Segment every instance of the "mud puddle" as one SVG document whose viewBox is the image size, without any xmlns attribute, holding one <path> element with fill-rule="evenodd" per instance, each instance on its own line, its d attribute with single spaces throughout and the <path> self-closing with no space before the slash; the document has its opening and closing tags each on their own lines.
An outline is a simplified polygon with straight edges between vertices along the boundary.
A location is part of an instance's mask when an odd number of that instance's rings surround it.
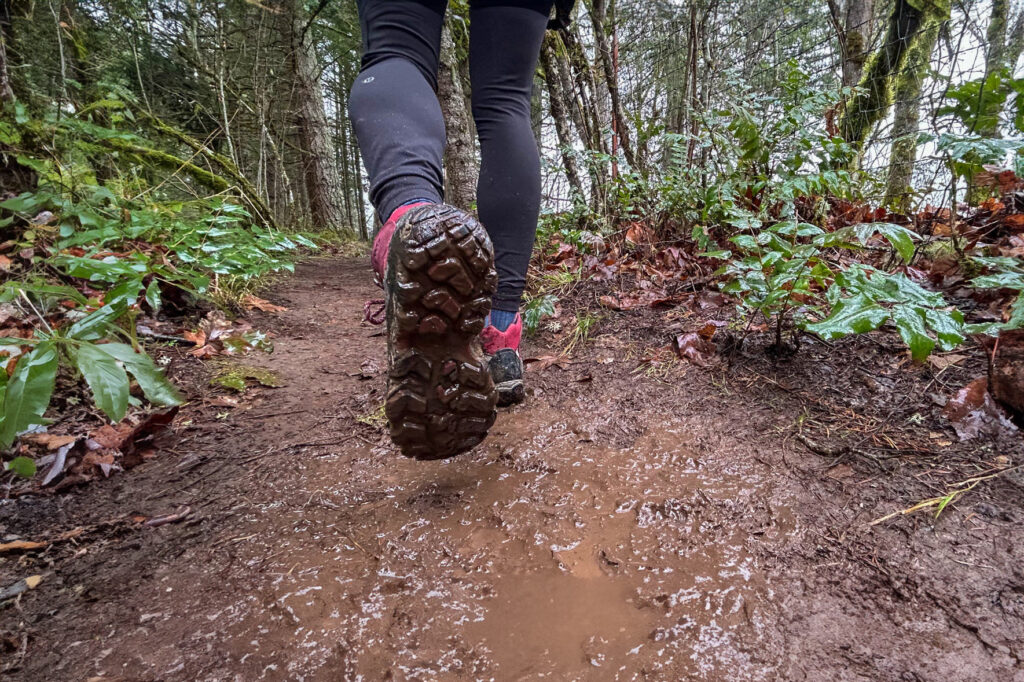
<svg viewBox="0 0 1024 682">
<path fill-rule="evenodd" d="M 233 568 L 214 577 L 196 565 L 194 575 L 162 576 L 170 592 L 179 596 L 159 617 L 151 616 L 111 657 L 123 671 L 157 670 L 166 679 L 202 675 L 222 679 L 633 679 L 641 674 L 694 679 L 758 679 L 766 669 L 747 652 L 746 641 L 764 640 L 763 622 L 771 617 L 771 589 L 760 573 L 749 543 L 767 535 L 778 539 L 792 530 L 791 514 L 749 473 L 718 468 L 690 452 L 682 424 L 664 424 L 623 449 L 600 446 L 566 423 L 566 413 L 540 406 L 501 416 L 491 439 L 469 457 L 444 463 L 412 463 L 388 451 L 326 452 L 305 462 L 300 474 L 255 491 L 243 525 L 217 542 L 234 553 Z M 196 670 L 190 660 L 213 645 L 227 654 L 221 668 Z M 187 586 L 215 582 L 223 587 L 196 599 Z M 177 642 L 162 648 L 147 648 L 146 641 Z"/>
</svg>

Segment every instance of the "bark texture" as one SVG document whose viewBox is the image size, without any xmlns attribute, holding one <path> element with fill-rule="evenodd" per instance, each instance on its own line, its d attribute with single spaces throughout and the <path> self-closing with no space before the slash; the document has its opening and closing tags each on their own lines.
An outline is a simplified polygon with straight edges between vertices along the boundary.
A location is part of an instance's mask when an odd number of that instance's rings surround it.
<svg viewBox="0 0 1024 682">
<path fill-rule="evenodd" d="M 845 140 L 858 148 L 862 147 L 875 124 L 885 116 L 892 102 L 893 94 L 893 79 L 904 68 L 910 48 L 922 25 L 927 11 L 918 7 L 923 5 L 922 0 L 895 0 L 888 22 L 888 26 L 883 44 L 867 61 L 864 74 L 859 83 L 861 91 L 848 101 L 839 123 L 840 133 Z"/>
<path fill-rule="evenodd" d="M 611 105 L 611 111 L 621 147 L 627 162 L 632 168 L 637 168 L 637 161 L 621 101 L 618 84 L 618 77 L 613 59 L 613 48 L 608 35 L 608 25 L 614 26 L 614 0 L 593 0 L 591 7 L 591 16 L 599 58 L 604 74 Z"/>
<path fill-rule="evenodd" d="M 460 74 L 459 60 L 450 28 L 447 23 L 443 29 L 438 80 L 438 96 L 446 123 L 447 135 L 447 145 L 444 158 L 446 199 L 449 203 L 467 211 L 472 209 L 476 201 L 476 188 L 479 169 L 470 116 Z"/>
<path fill-rule="evenodd" d="M 912 195 L 911 182 L 916 161 L 918 132 L 920 119 L 922 86 L 926 78 L 931 55 L 938 38 L 941 22 L 931 21 L 922 29 L 919 37 L 912 46 L 907 58 L 906 64 L 899 77 L 896 88 L 891 150 L 887 181 L 886 202 L 901 212 L 909 212 Z"/>
<path fill-rule="evenodd" d="M 323 105 L 318 60 L 307 30 L 307 18 L 300 2 L 295 2 L 292 7 L 291 26 L 291 64 L 294 80 L 295 120 L 311 221 L 314 228 L 340 230 L 346 227 L 341 199 L 341 189 L 336 167 L 332 140 Z"/>
<path fill-rule="evenodd" d="M 550 109 L 554 122 L 565 173 L 573 192 L 580 197 L 585 196 L 582 183 L 572 150 L 572 136 L 567 108 L 571 105 L 568 101 L 555 65 L 558 57 L 553 44 L 557 39 L 554 35 L 549 33 L 544 40 L 540 56 L 540 62 L 548 92 Z"/>
<path fill-rule="evenodd" d="M 864 65 L 868 57 L 873 25 L 874 0 L 847 0 L 845 18 L 842 82 L 843 86 L 851 87 L 859 83 L 863 74 Z"/>
</svg>

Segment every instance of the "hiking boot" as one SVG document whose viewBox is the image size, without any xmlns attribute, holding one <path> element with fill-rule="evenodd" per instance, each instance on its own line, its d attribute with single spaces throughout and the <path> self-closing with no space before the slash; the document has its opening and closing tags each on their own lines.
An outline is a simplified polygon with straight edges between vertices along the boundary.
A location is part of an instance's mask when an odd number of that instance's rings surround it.
<svg viewBox="0 0 1024 682">
<path fill-rule="evenodd" d="M 444 204 L 411 205 L 397 220 L 387 251 L 379 261 L 387 264 L 382 277 L 385 285 L 388 350 L 388 384 L 385 408 L 392 439 L 404 455 L 419 459 L 444 459 L 470 449 L 483 440 L 495 419 L 497 397 L 479 339 L 497 282 L 491 240 L 478 221 L 463 211 Z"/>
<path fill-rule="evenodd" d="M 488 369 L 498 395 L 498 406 L 505 406 L 521 403 L 525 397 L 525 389 L 523 380 L 524 368 L 519 351 L 522 329 L 522 319 L 518 313 L 513 323 L 504 332 L 491 325 L 486 326 L 481 334 L 484 352 L 488 360 Z"/>
</svg>

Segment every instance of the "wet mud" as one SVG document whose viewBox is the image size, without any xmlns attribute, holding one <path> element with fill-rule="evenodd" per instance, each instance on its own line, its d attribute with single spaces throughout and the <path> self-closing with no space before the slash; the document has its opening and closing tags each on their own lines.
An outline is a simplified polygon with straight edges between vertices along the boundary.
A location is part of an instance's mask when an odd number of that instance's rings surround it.
<svg viewBox="0 0 1024 682">
<path fill-rule="evenodd" d="M 97 538 L 45 560 L 31 556 L 3 566 L 4 577 L 44 566 L 48 579 L 17 610 L 3 613 L 5 631 L 29 634 L 17 680 L 527 680 L 1024 679 L 1019 663 L 1024 597 L 1017 549 L 1005 548 L 984 589 L 1003 591 L 1000 627 L 962 592 L 935 593 L 916 566 L 932 560 L 936 577 L 949 566 L 935 535 L 897 534 L 864 556 L 886 568 L 890 579 L 853 557 L 834 531 L 850 504 L 847 497 L 807 482 L 808 464 L 795 455 L 767 412 L 725 405 L 713 389 L 668 383 L 637 374 L 627 347 L 596 341 L 577 365 L 527 374 L 532 393 L 524 406 L 502 411 L 488 441 L 466 455 L 444 462 L 417 462 L 400 457 L 376 420 L 383 397 L 382 336 L 360 322 L 362 299 L 372 297 L 361 262 L 321 261 L 306 266 L 272 295 L 288 312 L 258 320 L 276 334 L 274 354 L 246 360 L 275 369 L 284 386 L 253 389 L 238 408 L 213 407 L 201 376 L 192 387 L 195 399 L 178 421 L 173 449 L 140 469 L 61 499 L 30 501 L 3 516 L 7 532 L 29 532 L 40 524 L 79 525 L 119 512 L 155 512 L 187 503 L 195 511 L 189 521 L 135 534 Z M 977 539 L 998 544 L 1013 536 L 1017 511 L 1007 507 L 1008 520 Z M 970 544 L 970 532 L 948 529 L 946 542 Z"/>
</svg>

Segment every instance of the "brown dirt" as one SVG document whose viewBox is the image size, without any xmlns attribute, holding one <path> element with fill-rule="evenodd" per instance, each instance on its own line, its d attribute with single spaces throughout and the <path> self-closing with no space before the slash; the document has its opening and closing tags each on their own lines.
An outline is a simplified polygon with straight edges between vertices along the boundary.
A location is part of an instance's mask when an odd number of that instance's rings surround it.
<svg viewBox="0 0 1024 682">
<path fill-rule="evenodd" d="M 383 680 L 387 679 L 1024 680 L 1024 544 L 1020 538 L 1023 479 L 1012 472 L 980 484 L 935 519 L 926 512 L 870 527 L 869 521 L 947 489 L 952 482 L 1022 461 L 1019 436 L 958 444 L 936 403 L 984 365 L 980 353 L 947 370 L 899 366 L 903 352 L 882 334 L 833 348 L 814 343 L 777 365 L 747 346 L 707 368 L 678 363 L 637 372 L 638 360 L 666 341 L 664 312 L 611 315 L 568 364 L 530 371 L 528 403 L 502 413 L 489 439 L 469 454 L 446 462 L 417 462 L 400 458 L 381 426 L 383 336 L 360 322 L 363 299 L 375 297 L 365 263 L 333 258 L 308 264 L 266 297 L 290 310 L 252 320 L 275 335 L 276 352 L 244 359 L 278 371 L 283 388 L 251 388 L 237 408 L 220 407 L 207 383 L 208 367 L 182 354 L 171 365 L 193 398 L 176 420 L 173 443 L 133 470 L 64 494 L 3 501 L 0 528 L 4 540 L 49 537 L 80 527 L 84 533 L 43 550 L 0 557 L 0 588 L 28 575 L 43 574 L 42 584 L 0 610 L 0 664 L 14 680 Z M 154 528 L 119 521 L 134 514 L 163 515 L 187 505 L 192 511 L 183 521 Z M 527 346 L 527 355 L 551 355 L 560 341 L 549 334 Z"/>
</svg>

